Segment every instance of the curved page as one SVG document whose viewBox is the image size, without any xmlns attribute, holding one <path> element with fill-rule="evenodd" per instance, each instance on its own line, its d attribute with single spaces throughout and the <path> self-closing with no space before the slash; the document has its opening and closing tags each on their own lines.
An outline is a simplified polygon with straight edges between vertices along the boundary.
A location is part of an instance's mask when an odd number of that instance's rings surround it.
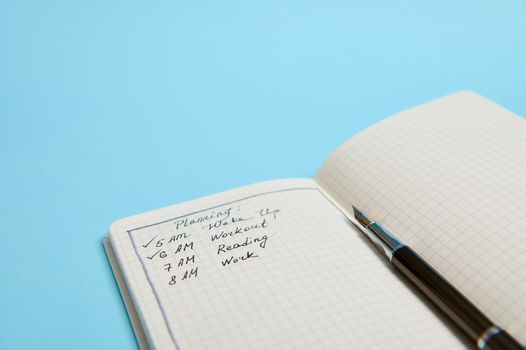
<svg viewBox="0 0 526 350">
<path fill-rule="evenodd" d="M 498 324 L 505 328 L 526 345 L 526 124 L 522 118 L 475 94 L 466 92 L 452 95 L 398 114 L 366 130 L 350 140 L 334 153 L 318 172 L 316 180 L 338 203 L 351 212 L 354 205 L 412 246 Z"/>
</svg>

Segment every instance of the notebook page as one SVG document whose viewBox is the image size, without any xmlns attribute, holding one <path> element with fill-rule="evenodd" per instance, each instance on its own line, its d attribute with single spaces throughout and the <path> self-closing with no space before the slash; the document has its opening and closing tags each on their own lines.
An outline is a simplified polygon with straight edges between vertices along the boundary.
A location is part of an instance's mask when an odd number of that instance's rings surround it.
<svg viewBox="0 0 526 350">
<path fill-rule="evenodd" d="M 334 153 L 317 174 L 317 181 L 338 203 L 351 212 L 354 205 L 405 241 L 421 254 L 491 318 L 526 345 L 526 121 L 474 93 L 459 93 L 401 113 L 374 126 L 354 137 Z"/>
<path fill-rule="evenodd" d="M 312 180 L 282 180 L 255 185 L 119 221 L 111 227 L 112 244 L 150 341 L 154 348 L 204 349 L 215 348 L 233 349 L 298 348 L 328 348 L 332 349 L 367 348 L 412 349 L 456 349 L 465 347 L 451 331 L 390 269 L 376 254 L 369 244 L 336 206 L 332 204 Z"/>
</svg>

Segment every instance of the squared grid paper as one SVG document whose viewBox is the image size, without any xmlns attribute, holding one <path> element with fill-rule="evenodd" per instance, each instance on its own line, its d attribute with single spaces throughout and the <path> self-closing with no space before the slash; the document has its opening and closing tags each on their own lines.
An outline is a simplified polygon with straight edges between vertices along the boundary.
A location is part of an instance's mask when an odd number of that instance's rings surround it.
<svg viewBox="0 0 526 350">
<path fill-rule="evenodd" d="M 317 188 L 314 182 L 302 180 L 283 181 L 261 184 L 215 196 L 193 204 L 184 204 L 163 212 L 153 212 L 139 219 L 124 221 L 112 228 L 112 235 L 129 287 L 134 293 L 136 305 L 144 319 L 143 323 L 150 334 L 150 342 L 154 348 L 248 348 L 252 349 L 275 348 L 383 348 L 396 349 L 445 348 L 452 349 L 465 347 L 451 332 L 390 270 L 347 219 Z M 198 274 L 196 278 L 168 285 L 168 273 L 161 268 L 171 257 L 150 260 L 145 258 L 155 252 L 154 248 L 141 246 L 156 236 L 166 238 L 174 234 L 174 221 L 169 219 L 185 215 L 189 218 L 224 209 L 230 207 L 238 216 L 251 217 L 263 208 L 279 209 L 276 220 L 270 220 L 266 229 L 257 229 L 222 240 L 211 242 L 210 232 L 198 224 L 184 229 L 192 235 L 186 241 L 193 241 Z M 253 249 L 259 257 L 223 268 L 220 261 L 224 254 L 217 255 L 217 245 L 243 242 L 246 237 L 256 237 L 264 234 L 268 236 L 265 248 L 249 246 L 231 251 L 234 256 Z M 138 252 L 132 247 L 129 230 Z M 259 217 L 248 222 L 258 223 Z M 171 330 L 175 341 L 168 335 Z"/>
<path fill-rule="evenodd" d="M 464 293 L 495 322 L 526 345 L 526 122 L 512 113 L 473 93 L 459 93 L 401 113 L 374 126 L 351 139 L 333 154 L 317 173 L 316 181 L 344 208 L 352 212 L 352 204 L 361 209 L 369 218 L 378 222 L 408 243 Z"/>
</svg>

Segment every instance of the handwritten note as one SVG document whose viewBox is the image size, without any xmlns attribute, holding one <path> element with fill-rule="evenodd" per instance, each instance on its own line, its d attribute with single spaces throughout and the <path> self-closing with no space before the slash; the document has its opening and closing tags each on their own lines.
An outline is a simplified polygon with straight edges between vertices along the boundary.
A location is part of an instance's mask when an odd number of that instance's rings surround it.
<svg viewBox="0 0 526 350">
<path fill-rule="evenodd" d="M 216 265 L 226 269 L 233 265 L 250 263 L 251 260 L 263 258 L 271 237 L 267 232 L 269 228 L 277 222 L 281 213 L 279 208 L 265 206 L 255 209 L 251 206 L 240 204 L 226 206 L 202 211 L 197 213 L 181 217 L 147 228 L 150 234 L 141 234 L 140 238 L 139 253 L 146 267 L 150 272 L 150 276 L 155 276 L 163 281 L 155 281 L 171 286 L 175 286 L 190 280 L 201 277 L 203 269 L 201 265 L 203 256 L 208 261 L 212 260 Z"/>
</svg>

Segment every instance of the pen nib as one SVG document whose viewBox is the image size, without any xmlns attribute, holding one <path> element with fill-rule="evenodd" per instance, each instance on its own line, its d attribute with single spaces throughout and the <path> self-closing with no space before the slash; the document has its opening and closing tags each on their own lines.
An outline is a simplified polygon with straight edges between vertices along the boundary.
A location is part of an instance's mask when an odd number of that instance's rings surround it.
<svg viewBox="0 0 526 350">
<path fill-rule="evenodd" d="M 371 223 L 369 219 L 360 211 L 355 207 L 353 206 L 354 215 L 355 219 L 363 226 L 366 227 Z"/>
</svg>

